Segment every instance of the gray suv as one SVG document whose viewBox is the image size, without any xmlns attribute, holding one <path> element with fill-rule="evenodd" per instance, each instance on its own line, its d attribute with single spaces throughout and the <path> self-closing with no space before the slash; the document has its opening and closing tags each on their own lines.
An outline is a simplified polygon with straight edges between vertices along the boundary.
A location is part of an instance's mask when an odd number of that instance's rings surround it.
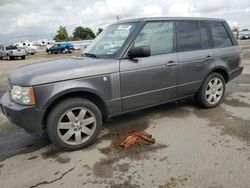
<svg viewBox="0 0 250 188">
<path fill-rule="evenodd" d="M 196 98 L 200 105 L 206 108 L 215 107 L 221 103 L 225 92 L 225 84 L 242 73 L 243 68 L 242 63 L 242 51 L 227 23 L 221 19 L 195 18 L 172 18 L 162 17 L 160 18 L 147 18 L 133 19 L 121 21 L 109 26 L 85 49 L 81 57 L 74 57 L 22 66 L 9 76 L 9 91 L 5 93 L 1 100 L 3 112 L 12 123 L 17 125 L 32 133 L 38 133 L 46 130 L 51 141 L 58 147 L 64 150 L 76 150 L 87 146 L 94 142 L 102 125 L 104 119 L 128 112 L 177 100 L 192 96 Z"/>
</svg>

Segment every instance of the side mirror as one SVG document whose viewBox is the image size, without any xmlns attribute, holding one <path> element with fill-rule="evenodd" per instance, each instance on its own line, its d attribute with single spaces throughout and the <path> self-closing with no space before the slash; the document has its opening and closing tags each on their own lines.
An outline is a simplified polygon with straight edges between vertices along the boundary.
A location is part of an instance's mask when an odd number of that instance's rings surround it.
<svg viewBox="0 0 250 188">
<path fill-rule="evenodd" d="M 130 49 L 128 53 L 128 57 L 132 59 L 134 58 L 145 57 L 149 57 L 151 55 L 150 48 L 149 46 L 138 46 L 140 47 L 135 47 Z"/>
</svg>

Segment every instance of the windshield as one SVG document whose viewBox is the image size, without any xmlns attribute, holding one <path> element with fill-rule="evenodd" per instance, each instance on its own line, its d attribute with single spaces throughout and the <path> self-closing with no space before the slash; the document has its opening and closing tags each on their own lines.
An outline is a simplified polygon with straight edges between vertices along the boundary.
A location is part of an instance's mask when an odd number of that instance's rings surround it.
<svg viewBox="0 0 250 188">
<path fill-rule="evenodd" d="M 112 25 L 106 28 L 96 39 L 84 50 L 83 54 L 87 56 L 87 54 L 91 54 L 93 58 L 94 57 L 101 56 L 106 56 L 108 57 L 113 55 L 120 50 L 120 49 L 134 28 L 136 24 L 137 23 L 124 23 L 122 24 L 118 24 Z"/>
</svg>

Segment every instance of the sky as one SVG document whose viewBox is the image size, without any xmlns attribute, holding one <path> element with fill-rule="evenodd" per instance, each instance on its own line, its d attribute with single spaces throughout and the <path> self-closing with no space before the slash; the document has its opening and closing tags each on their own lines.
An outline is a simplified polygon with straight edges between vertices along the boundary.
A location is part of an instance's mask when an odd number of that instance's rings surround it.
<svg viewBox="0 0 250 188">
<path fill-rule="evenodd" d="M 116 22 L 117 16 L 122 19 L 138 17 L 167 16 L 179 16 L 212 17 L 226 19 L 231 26 L 237 26 L 242 29 L 246 28 L 250 28 L 250 0 L 208 0 L 204 1 L 200 0 L 0 0 L 0 43 L 7 43 L 25 40 L 52 39 L 60 25 L 66 26 L 69 34 L 71 35 L 74 28 L 80 26 L 89 27 L 95 31 L 100 27 L 104 28 L 110 24 Z"/>
</svg>

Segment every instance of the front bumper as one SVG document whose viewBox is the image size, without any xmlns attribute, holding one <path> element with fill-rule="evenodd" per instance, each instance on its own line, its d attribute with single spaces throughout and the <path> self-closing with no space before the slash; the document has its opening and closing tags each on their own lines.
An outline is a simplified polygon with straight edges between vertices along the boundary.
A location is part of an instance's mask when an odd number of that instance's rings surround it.
<svg viewBox="0 0 250 188">
<path fill-rule="evenodd" d="M 43 115 L 43 111 L 37 109 L 36 106 L 25 106 L 17 104 L 11 101 L 9 97 L 9 94 L 6 92 L 0 101 L 0 106 L 2 110 L 4 115 L 8 118 L 9 121 L 16 125 L 25 129 L 29 132 L 36 133 L 42 132 L 43 128 L 42 121 Z"/>
</svg>

